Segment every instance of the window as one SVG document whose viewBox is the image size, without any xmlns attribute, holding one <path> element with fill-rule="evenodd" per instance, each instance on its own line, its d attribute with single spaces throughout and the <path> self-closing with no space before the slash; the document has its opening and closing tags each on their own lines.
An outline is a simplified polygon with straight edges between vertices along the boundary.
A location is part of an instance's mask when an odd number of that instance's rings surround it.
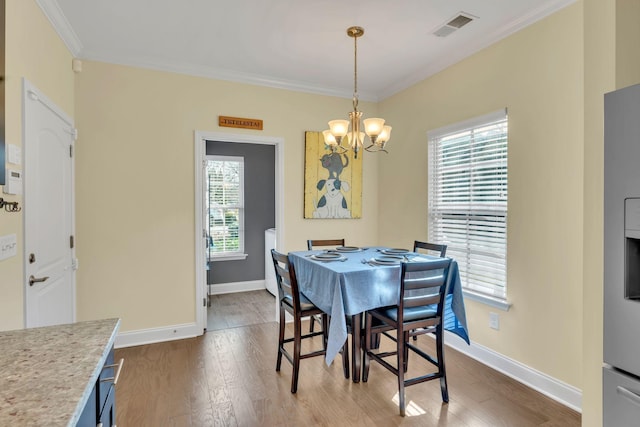
<svg viewBox="0 0 640 427">
<path fill-rule="evenodd" d="M 429 205 L 428 228 L 430 241 L 447 244 L 447 254 L 458 262 L 463 289 L 467 295 L 478 296 L 480 300 L 506 307 L 506 285 L 507 191 L 507 118 L 506 109 L 501 111 L 433 131 L 428 133 L 429 147 Z"/>
<path fill-rule="evenodd" d="M 227 259 L 237 257 L 244 260 L 244 158 L 228 156 L 207 156 L 207 166 L 206 170 L 207 184 L 207 197 L 206 202 L 208 222 L 209 240 L 208 255 L 210 259 L 221 258 Z"/>
</svg>

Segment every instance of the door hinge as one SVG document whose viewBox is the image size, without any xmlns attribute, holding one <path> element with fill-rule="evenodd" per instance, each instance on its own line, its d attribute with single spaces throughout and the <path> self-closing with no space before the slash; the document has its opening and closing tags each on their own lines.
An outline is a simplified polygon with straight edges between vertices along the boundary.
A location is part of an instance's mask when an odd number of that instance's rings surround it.
<svg viewBox="0 0 640 427">
<path fill-rule="evenodd" d="M 74 237 L 72 234 L 70 237 L 70 248 L 73 249 L 74 247 Z"/>
<path fill-rule="evenodd" d="M 70 129 L 65 129 L 66 132 L 71 135 L 74 141 L 77 141 L 78 136 L 78 132 L 77 128 L 68 128 Z"/>
<path fill-rule="evenodd" d="M 207 302 L 206 298 L 203 298 L 203 306 L 205 306 L 206 308 Z"/>
<path fill-rule="evenodd" d="M 73 145 L 70 145 L 69 148 L 69 152 L 71 159 L 73 156 Z"/>
</svg>

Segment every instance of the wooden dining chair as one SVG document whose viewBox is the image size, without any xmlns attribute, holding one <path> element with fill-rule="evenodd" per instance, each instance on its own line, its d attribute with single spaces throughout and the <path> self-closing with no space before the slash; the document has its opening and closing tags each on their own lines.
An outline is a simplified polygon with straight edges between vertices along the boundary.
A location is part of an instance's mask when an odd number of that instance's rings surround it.
<svg viewBox="0 0 640 427">
<path fill-rule="evenodd" d="M 309 252 L 315 248 L 322 247 L 332 247 L 334 248 L 338 246 L 345 246 L 345 238 L 342 239 L 336 239 L 314 240 L 307 240 L 307 245 Z M 309 331 L 312 332 L 314 331 L 314 323 L 317 322 L 319 323 L 320 321 L 319 317 L 313 316 L 310 320 Z"/>
<path fill-rule="evenodd" d="M 324 240 L 307 240 L 307 244 L 308 250 L 312 250 L 317 247 L 330 247 L 345 246 L 345 239 L 326 239 Z"/>
<path fill-rule="evenodd" d="M 300 360 L 312 357 L 326 355 L 326 350 L 328 323 L 328 319 L 326 315 L 303 295 L 299 291 L 294 268 L 287 255 L 278 252 L 274 248 L 271 251 L 276 277 L 280 310 L 279 323 L 278 353 L 276 367 L 276 371 L 280 372 L 283 354 L 293 366 L 291 393 L 296 393 L 299 374 Z M 301 318 L 320 314 L 323 330 L 302 335 Z M 322 349 L 302 354 L 301 349 L 302 339 L 307 339 L 322 335 Z M 294 337 L 285 338 L 285 312 L 289 312 L 293 317 Z M 289 343 L 293 343 L 293 350 L 292 354 L 284 347 Z"/>
<path fill-rule="evenodd" d="M 431 254 L 436 255 L 440 257 L 445 257 L 447 248 L 447 245 L 443 244 L 439 244 L 419 241 L 415 240 L 414 245 L 413 252 L 426 252 L 427 254 Z"/>
<path fill-rule="evenodd" d="M 441 257 L 445 257 L 447 249 L 447 245 L 427 242 L 417 241 L 417 239 L 414 243 L 413 252 L 420 253 L 425 253 L 429 255 L 437 256 Z M 417 339 L 417 335 L 413 335 L 413 340 L 416 341 Z"/>
<path fill-rule="evenodd" d="M 370 310 L 365 314 L 365 348 L 363 366 L 363 382 L 367 382 L 371 360 L 375 361 L 397 376 L 399 393 L 399 409 L 401 417 L 405 415 L 405 387 L 440 378 L 441 393 L 443 402 L 449 402 L 445 365 L 443 339 L 443 314 L 447 290 L 450 280 L 449 273 L 452 259 L 444 258 L 431 261 L 402 263 L 399 300 L 396 305 Z M 408 363 L 409 349 L 437 367 L 437 371 L 413 378 L 405 378 Z M 409 342 L 409 336 L 426 334 L 434 331 L 436 340 L 436 356 L 430 355 Z M 395 351 L 386 352 L 378 351 L 372 348 L 371 333 L 379 333 L 396 343 Z M 395 365 L 385 359 L 395 355 Z"/>
</svg>

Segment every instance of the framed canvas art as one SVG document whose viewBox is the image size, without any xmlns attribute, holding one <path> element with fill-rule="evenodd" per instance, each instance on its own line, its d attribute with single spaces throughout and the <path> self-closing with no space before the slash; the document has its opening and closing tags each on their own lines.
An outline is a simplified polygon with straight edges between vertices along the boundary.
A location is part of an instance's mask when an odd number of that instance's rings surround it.
<svg viewBox="0 0 640 427">
<path fill-rule="evenodd" d="M 361 218 L 362 212 L 362 150 L 355 159 L 353 151 L 349 150 L 343 153 L 338 150 L 334 152 L 329 146 L 325 144 L 322 132 L 306 131 L 305 137 L 304 218 L 326 219 L 331 218 Z"/>
</svg>

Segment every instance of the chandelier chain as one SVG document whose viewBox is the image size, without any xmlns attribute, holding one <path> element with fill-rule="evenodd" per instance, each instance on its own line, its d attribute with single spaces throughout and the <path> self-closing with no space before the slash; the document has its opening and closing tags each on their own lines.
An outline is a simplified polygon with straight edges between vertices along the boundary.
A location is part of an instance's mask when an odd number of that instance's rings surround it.
<svg viewBox="0 0 640 427">
<path fill-rule="evenodd" d="M 358 99 L 357 78 L 357 36 L 354 36 L 354 87 L 354 91 L 353 102 L 354 110 L 356 110 L 358 105 Z"/>
</svg>

